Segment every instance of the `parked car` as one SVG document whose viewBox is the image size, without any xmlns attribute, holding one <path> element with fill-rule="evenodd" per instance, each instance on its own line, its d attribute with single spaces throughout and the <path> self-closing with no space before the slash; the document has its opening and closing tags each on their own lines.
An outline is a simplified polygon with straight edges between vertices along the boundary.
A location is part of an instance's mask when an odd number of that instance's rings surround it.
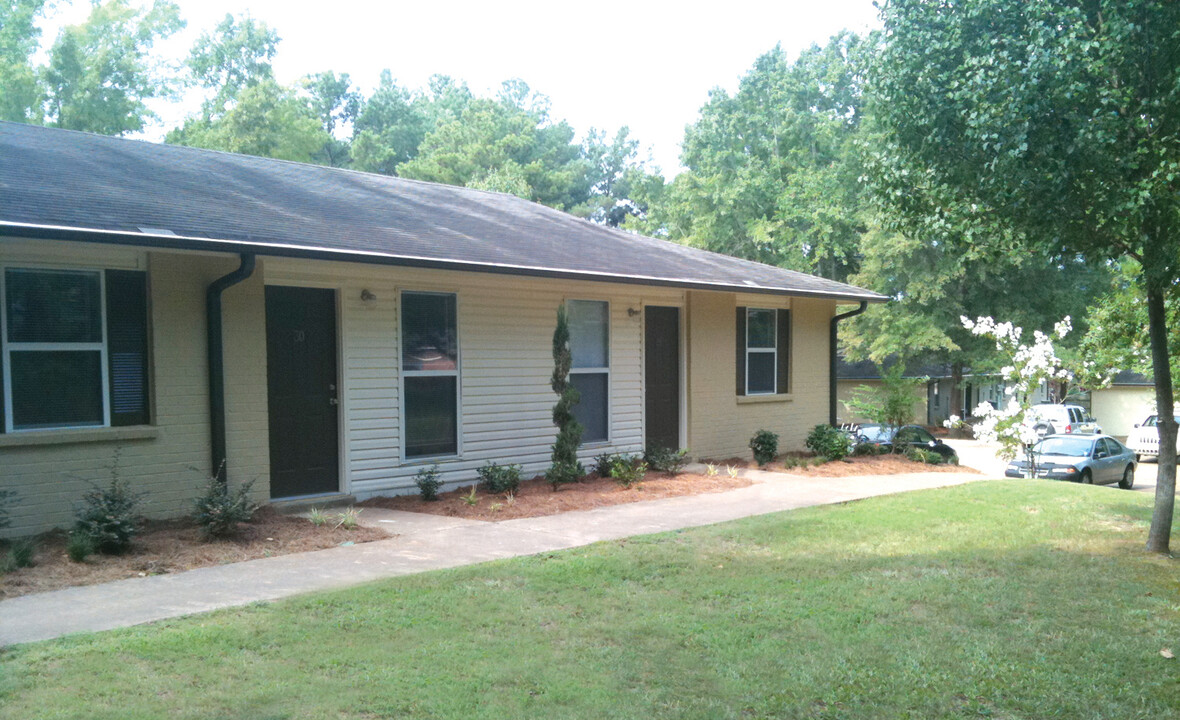
<svg viewBox="0 0 1180 720">
<path fill-rule="evenodd" d="M 928 430 L 918 425 L 906 425 L 899 428 L 877 424 L 863 424 L 857 429 L 855 439 L 859 443 L 871 443 L 885 450 L 892 450 L 894 445 L 911 446 L 938 453 L 948 462 L 959 463 L 956 451 L 951 447 L 932 435 Z"/>
<path fill-rule="evenodd" d="M 1072 434 L 1047 436 L 1033 446 L 1037 477 L 1090 484 L 1107 484 L 1117 482 L 1121 488 L 1132 489 L 1138 460 L 1132 451 L 1112 437 L 1103 435 L 1082 435 Z M 1026 477 L 1028 473 L 1027 458 L 1019 458 L 1009 464 L 1005 472 L 1006 477 Z"/>
<path fill-rule="evenodd" d="M 1136 424 L 1127 439 L 1126 444 L 1135 454 L 1137 459 L 1141 461 L 1145 458 L 1158 458 L 1159 451 L 1158 416 L 1153 414 L 1147 417 L 1143 423 Z M 1180 423 L 1180 415 L 1176 415 L 1176 420 Z"/>
<path fill-rule="evenodd" d="M 1095 419 L 1090 417 L 1082 406 L 1051 403 L 1043 403 L 1032 406 L 1029 416 L 1035 423 L 1035 429 L 1039 437 L 1057 434 L 1102 434 L 1102 430 Z"/>
</svg>

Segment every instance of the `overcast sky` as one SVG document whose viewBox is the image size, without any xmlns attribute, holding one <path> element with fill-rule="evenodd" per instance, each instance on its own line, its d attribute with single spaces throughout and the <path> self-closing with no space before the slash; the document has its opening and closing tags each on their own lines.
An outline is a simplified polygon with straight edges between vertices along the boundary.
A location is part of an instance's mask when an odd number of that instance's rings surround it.
<svg viewBox="0 0 1180 720">
<path fill-rule="evenodd" d="M 767 1 L 731 0 L 664 2 L 580 2 L 505 0 L 497 2 L 384 2 L 357 0 L 177 0 L 189 27 L 162 48 L 168 54 L 182 58 L 198 34 L 216 24 L 225 14 L 246 12 L 274 27 L 282 38 L 274 66 L 279 80 L 287 84 L 308 73 L 329 70 L 348 73 L 366 95 L 373 89 L 383 68 L 389 68 L 400 85 L 421 87 L 432 73 L 448 74 L 467 81 L 478 95 L 495 90 L 504 79 L 519 77 L 552 99 L 552 116 L 567 119 L 581 137 L 591 126 L 613 132 L 626 124 L 669 177 L 676 172 L 684 125 L 693 122 L 710 89 L 719 86 L 731 91 L 758 56 L 780 42 L 792 57 L 812 43 L 822 43 L 841 29 L 863 31 L 878 24 L 872 0 Z M 90 4 L 84 0 L 62 0 L 61 6 L 44 24 L 43 45 L 50 46 L 61 24 L 83 20 Z M 193 107 L 161 110 L 166 126 L 175 125 Z"/>
</svg>

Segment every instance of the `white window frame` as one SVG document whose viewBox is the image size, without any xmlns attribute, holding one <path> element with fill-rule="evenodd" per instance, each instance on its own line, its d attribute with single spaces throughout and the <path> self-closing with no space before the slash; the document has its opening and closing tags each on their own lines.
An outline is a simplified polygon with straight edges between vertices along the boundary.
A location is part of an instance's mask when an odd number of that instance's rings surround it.
<svg viewBox="0 0 1180 720">
<path fill-rule="evenodd" d="M 746 307 L 746 319 L 745 360 L 746 364 L 745 373 L 746 395 L 773 395 L 778 394 L 778 349 L 777 345 L 778 335 L 779 310 L 775 308 L 762 308 Z M 772 363 L 773 371 L 773 386 L 771 390 L 751 391 L 750 386 L 750 353 L 769 354 L 774 358 Z M 750 315 L 757 312 L 769 312 L 773 318 L 773 332 L 774 346 L 770 348 L 751 348 L 750 343 Z"/>
<path fill-rule="evenodd" d="M 109 428 L 111 411 L 107 341 L 106 274 L 102 268 L 31 264 L 0 264 L 0 361 L 2 361 L 4 402 L 4 429 L 6 434 L 47 431 L 78 428 Z M 103 419 L 97 423 L 69 424 L 31 428 L 15 428 L 13 410 L 13 387 L 11 365 L 11 353 L 20 351 L 99 352 L 103 411 Z M 48 272 L 69 272 L 81 274 L 96 274 L 99 279 L 99 294 L 101 341 L 81 343 L 8 342 L 7 273 L 9 269 Z"/>
<path fill-rule="evenodd" d="M 599 440 L 584 441 L 580 446 L 585 447 L 593 447 L 609 445 L 613 435 L 611 407 L 612 381 L 610 364 L 611 354 L 611 341 L 612 337 L 611 326 L 612 311 L 610 300 L 590 298 L 567 298 L 565 301 L 568 312 L 570 303 L 585 302 L 605 305 L 606 331 L 605 366 L 595 367 L 574 368 L 571 363 L 570 375 L 579 374 L 601 374 L 606 376 L 605 404 L 606 422 L 606 438 Z"/>
<path fill-rule="evenodd" d="M 397 325 L 397 351 L 399 375 L 399 402 L 401 462 L 405 464 L 426 463 L 441 459 L 452 459 L 461 457 L 463 450 L 462 413 L 462 356 L 459 327 L 460 307 L 460 297 L 456 291 L 403 289 L 398 292 Z M 456 367 L 452 370 L 405 370 L 404 365 L 404 326 L 403 319 L 404 298 L 406 294 L 414 295 L 452 296 L 455 300 L 455 337 Z M 407 452 L 408 442 L 406 435 L 407 418 L 406 407 L 406 379 L 415 377 L 455 377 L 456 449 L 454 453 L 409 456 Z"/>
</svg>

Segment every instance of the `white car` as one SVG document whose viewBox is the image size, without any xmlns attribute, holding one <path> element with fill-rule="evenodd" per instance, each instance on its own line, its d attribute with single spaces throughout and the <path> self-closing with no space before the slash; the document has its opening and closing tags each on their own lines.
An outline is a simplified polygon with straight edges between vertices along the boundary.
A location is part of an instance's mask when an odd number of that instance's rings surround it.
<svg viewBox="0 0 1180 720">
<path fill-rule="evenodd" d="M 1159 451 L 1158 416 L 1153 414 L 1147 417 L 1143 423 L 1137 424 L 1127 438 L 1126 445 L 1136 456 L 1140 460 L 1146 457 L 1158 457 Z M 1180 414 L 1175 419 L 1180 423 Z"/>
<path fill-rule="evenodd" d="M 1030 415 L 1035 421 L 1035 429 L 1039 437 L 1057 434 L 1102 434 L 1102 430 L 1093 418 L 1090 418 L 1082 406 L 1051 403 L 1041 403 L 1033 406 L 1030 410 Z"/>
</svg>

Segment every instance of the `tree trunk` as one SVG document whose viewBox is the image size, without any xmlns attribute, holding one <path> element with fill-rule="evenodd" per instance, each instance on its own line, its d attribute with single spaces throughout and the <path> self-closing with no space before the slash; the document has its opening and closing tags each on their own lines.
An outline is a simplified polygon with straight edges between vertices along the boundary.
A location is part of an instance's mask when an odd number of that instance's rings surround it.
<svg viewBox="0 0 1180 720">
<path fill-rule="evenodd" d="M 966 417 L 962 403 L 961 383 L 962 383 L 963 368 L 961 363 L 956 362 L 952 364 L 951 375 L 950 404 L 950 413 L 962 419 Z"/>
<path fill-rule="evenodd" d="M 1158 421 L 1158 431 L 1160 436 L 1155 501 L 1147 543 L 1148 551 L 1168 554 L 1175 498 L 1177 424 L 1174 418 L 1173 391 L 1168 352 L 1164 292 L 1158 283 L 1146 280 L 1146 292 Z"/>
</svg>

